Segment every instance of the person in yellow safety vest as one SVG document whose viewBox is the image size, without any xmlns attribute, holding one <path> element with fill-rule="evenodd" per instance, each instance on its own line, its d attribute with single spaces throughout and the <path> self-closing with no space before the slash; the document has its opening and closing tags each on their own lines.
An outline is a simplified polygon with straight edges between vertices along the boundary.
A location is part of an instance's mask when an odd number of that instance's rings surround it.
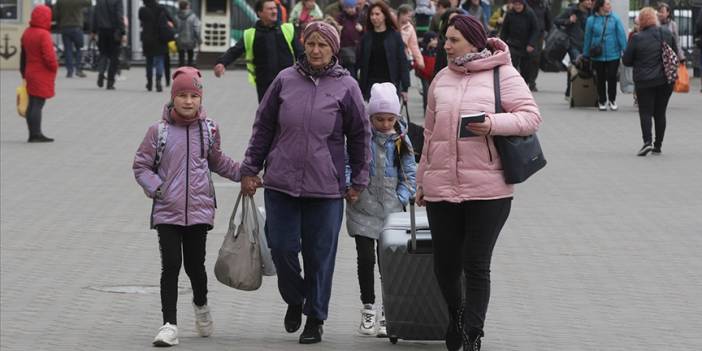
<svg viewBox="0 0 702 351">
<path fill-rule="evenodd" d="M 225 67 L 232 63 L 243 54 L 245 55 L 249 81 L 256 86 L 259 102 L 261 101 L 268 87 L 280 71 L 294 64 L 296 58 L 304 52 L 295 38 L 294 28 L 292 24 L 286 23 L 278 26 L 277 21 L 278 12 L 275 0 L 256 0 L 255 9 L 259 19 L 254 26 L 245 30 L 242 39 L 218 58 L 214 71 L 216 77 L 221 77 L 225 71 Z"/>
</svg>

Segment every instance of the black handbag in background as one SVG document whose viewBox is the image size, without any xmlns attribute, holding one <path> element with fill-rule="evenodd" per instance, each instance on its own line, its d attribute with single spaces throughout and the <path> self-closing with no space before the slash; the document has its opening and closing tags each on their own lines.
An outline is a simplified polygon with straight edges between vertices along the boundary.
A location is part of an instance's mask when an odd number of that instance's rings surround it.
<svg viewBox="0 0 702 351">
<path fill-rule="evenodd" d="M 597 57 L 603 54 L 603 48 L 605 35 L 606 27 L 608 20 L 609 17 L 605 17 L 605 20 L 602 32 L 601 39 L 598 45 L 591 45 L 590 50 L 590 56 L 588 57 L 594 58 L 592 57 Z"/>
<path fill-rule="evenodd" d="M 515 184 L 523 182 L 546 165 L 546 162 L 536 133 L 529 136 L 494 136 L 493 139 L 498 152 L 500 156 L 505 180 L 506 184 Z M 500 89 L 499 66 L 493 69 L 494 77 L 495 113 L 499 113 L 503 112 L 501 104 Z"/>
</svg>

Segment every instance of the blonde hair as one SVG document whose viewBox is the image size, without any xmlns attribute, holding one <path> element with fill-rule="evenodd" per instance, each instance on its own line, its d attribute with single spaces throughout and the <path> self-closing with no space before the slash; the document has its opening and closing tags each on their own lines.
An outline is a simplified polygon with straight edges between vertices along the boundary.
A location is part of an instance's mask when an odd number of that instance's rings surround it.
<svg viewBox="0 0 702 351">
<path fill-rule="evenodd" d="M 654 26 L 658 26 L 659 24 L 657 14 L 657 10 L 651 7 L 645 7 L 640 10 L 638 18 L 639 25 L 642 30 L 649 27 Z"/>
</svg>

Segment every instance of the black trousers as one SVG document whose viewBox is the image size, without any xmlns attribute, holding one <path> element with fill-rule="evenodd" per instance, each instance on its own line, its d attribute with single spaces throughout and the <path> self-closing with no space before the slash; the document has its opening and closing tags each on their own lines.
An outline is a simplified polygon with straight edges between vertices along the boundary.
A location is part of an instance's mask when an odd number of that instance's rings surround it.
<svg viewBox="0 0 702 351">
<path fill-rule="evenodd" d="M 30 95 L 29 98 L 28 105 L 26 113 L 26 121 L 28 126 L 29 136 L 30 137 L 38 136 L 42 135 L 41 125 L 42 117 L 42 112 L 46 99 Z"/>
<path fill-rule="evenodd" d="M 188 226 L 161 224 L 157 226 L 161 256 L 162 270 L 160 282 L 160 289 L 163 319 L 163 323 L 177 324 L 178 278 L 182 263 L 184 263 L 186 273 L 190 279 L 194 297 L 193 301 L 196 306 L 204 306 L 207 302 L 207 275 L 205 269 L 205 261 L 207 228 L 205 224 Z"/>
<path fill-rule="evenodd" d="M 119 64 L 120 41 L 115 40 L 115 33 L 116 29 L 100 29 L 98 33 L 98 46 L 100 57 L 101 67 L 107 64 L 107 81 L 114 83 L 115 77 Z M 104 68 L 100 70 L 100 75 L 104 75 Z"/>
<path fill-rule="evenodd" d="M 189 66 L 194 67 L 194 61 L 193 63 L 194 55 L 194 49 L 182 50 L 178 50 L 178 59 L 179 61 L 178 66 L 180 67 L 185 66 Z M 187 61 L 186 63 L 185 59 L 187 53 Z"/>
<path fill-rule="evenodd" d="M 658 86 L 646 88 L 642 88 L 636 87 L 636 93 L 638 97 L 640 122 L 641 126 L 642 136 L 644 144 L 652 144 L 652 118 L 655 125 L 655 142 L 653 142 L 654 147 L 661 148 L 666 127 L 666 112 L 669 100 L 673 91 L 673 85 L 667 84 L 663 84 Z"/>
<path fill-rule="evenodd" d="M 483 328 L 490 296 L 490 267 L 493 249 L 501 230 L 509 215 L 511 207 L 511 197 L 502 199 L 477 201 L 466 201 L 461 203 L 439 202 L 427 202 L 427 213 L 431 229 L 434 254 L 435 275 L 452 318 L 454 322 L 462 311 L 464 327 L 470 335 L 483 335 Z M 463 274 L 465 278 L 465 290 L 460 280 Z"/>
<path fill-rule="evenodd" d="M 513 66 L 520 72 L 520 74 L 527 84 L 531 84 L 532 80 L 531 76 L 533 72 L 532 66 L 533 64 L 531 56 L 525 52 L 523 53 L 519 53 L 516 51 L 511 53 L 511 58 Z"/>
<path fill-rule="evenodd" d="M 592 61 L 592 67 L 595 71 L 598 96 L 598 101 L 600 104 L 604 104 L 608 101 L 612 102 L 616 102 L 617 86 L 617 79 L 619 63 L 619 59 L 611 61 Z"/>
<path fill-rule="evenodd" d="M 374 289 L 375 275 L 374 276 L 376 260 L 376 240 L 358 235 L 354 236 L 356 245 L 357 255 L 357 272 L 361 295 L 361 300 L 363 304 L 375 304 L 375 291 Z"/>
</svg>

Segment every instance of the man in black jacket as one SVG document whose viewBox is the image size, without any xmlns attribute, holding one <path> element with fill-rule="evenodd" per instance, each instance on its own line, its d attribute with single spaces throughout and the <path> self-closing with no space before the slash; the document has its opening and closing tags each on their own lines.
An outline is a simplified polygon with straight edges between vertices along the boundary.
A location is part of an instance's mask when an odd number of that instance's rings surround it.
<svg viewBox="0 0 702 351">
<path fill-rule="evenodd" d="M 552 21 L 550 11 L 547 0 L 528 0 L 529 7 L 534 11 L 539 26 L 537 43 L 536 44 L 534 54 L 531 56 L 532 60 L 530 68 L 531 70 L 530 75 L 530 81 L 527 82 L 531 91 L 537 91 L 536 82 L 539 71 L 541 53 L 546 32 L 550 31 L 552 26 Z"/>
<path fill-rule="evenodd" d="M 513 0 L 512 4 L 512 8 L 505 17 L 500 35 L 500 38 L 508 44 L 513 65 L 519 70 L 521 75 L 527 83 L 531 82 L 532 64 L 532 56 L 535 55 L 537 43 L 541 28 L 533 11 L 526 5 L 525 0 Z"/>
<path fill-rule="evenodd" d="M 224 73 L 225 67 L 244 54 L 247 60 L 247 68 L 249 75 L 249 81 L 256 86 L 259 103 L 269 86 L 280 71 L 293 65 L 296 59 L 303 51 L 295 37 L 292 24 L 286 23 L 277 26 L 277 8 L 274 0 L 257 0 L 255 6 L 256 11 L 259 18 L 254 27 L 246 30 L 243 38 L 218 59 L 214 69 L 215 77 L 221 77 Z M 250 39 L 253 43 L 246 43 Z"/>
<path fill-rule="evenodd" d="M 554 24 L 563 28 L 568 35 L 570 46 L 568 50 L 569 60 L 574 63 L 581 54 L 583 50 L 586 22 L 587 19 L 591 12 L 593 1 L 591 0 L 579 0 L 579 3 L 572 5 L 566 9 L 558 16 L 554 20 Z M 568 77 L 567 85 L 567 89 L 565 94 L 566 98 L 570 98 L 570 77 Z"/>
<path fill-rule="evenodd" d="M 114 90 L 115 76 L 119 63 L 119 54 L 120 46 L 126 34 L 124 19 L 124 13 L 122 0 L 97 0 L 93 14 L 92 25 L 92 37 L 97 36 L 100 55 L 100 61 L 103 66 L 108 60 L 109 62 L 107 77 L 107 89 Z M 105 77 L 103 71 L 98 76 L 97 84 L 99 88 L 103 86 Z"/>
</svg>

